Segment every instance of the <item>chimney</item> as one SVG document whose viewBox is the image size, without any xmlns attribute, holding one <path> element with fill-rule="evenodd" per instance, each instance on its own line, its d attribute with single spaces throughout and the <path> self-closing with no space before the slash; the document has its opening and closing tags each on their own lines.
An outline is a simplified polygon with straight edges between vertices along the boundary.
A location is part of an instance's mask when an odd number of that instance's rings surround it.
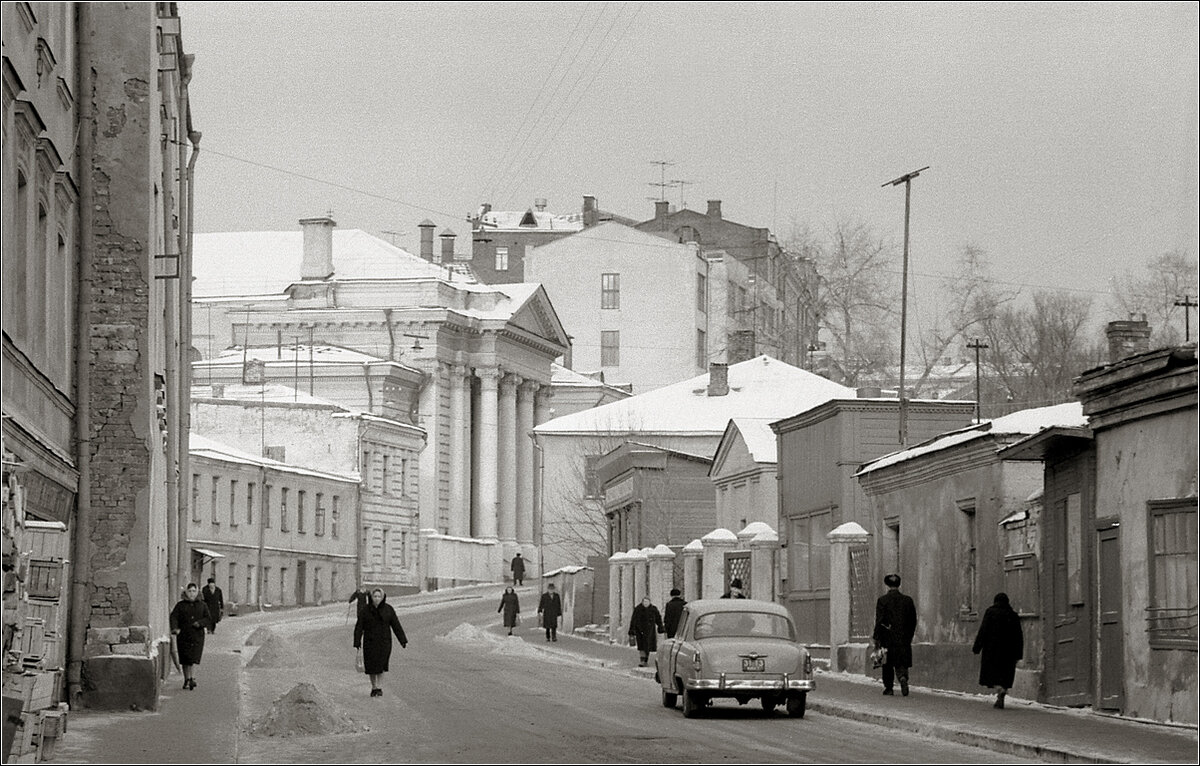
<svg viewBox="0 0 1200 766">
<path fill-rule="evenodd" d="M 424 219 L 418 226 L 420 230 L 420 249 L 419 254 L 421 258 L 431 262 L 434 260 L 433 245 L 435 224 L 428 219 Z"/>
<path fill-rule="evenodd" d="M 728 378 L 728 365 L 724 363 L 718 363 L 714 362 L 709 364 L 709 382 L 707 390 L 707 397 L 724 396 L 729 393 Z"/>
<path fill-rule="evenodd" d="M 669 202 L 665 200 L 655 201 L 655 219 L 661 219 L 669 215 Z"/>
<path fill-rule="evenodd" d="M 721 200 L 707 200 L 707 216 L 711 218 L 720 219 L 722 218 L 721 204 Z"/>
<path fill-rule="evenodd" d="M 447 227 L 440 235 L 441 243 L 441 252 L 440 263 L 449 263 L 453 261 L 454 257 L 454 240 L 456 236 L 454 232 Z"/>
<path fill-rule="evenodd" d="M 584 227 L 589 227 L 597 224 L 598 212 L 598 207 L 595 195 L 583 195 L 583 201 L 582 214 Z"/>
<path fill-rule="evenodd" d="M 332 235 L 336 222 L 329 216 L 304 219 L 299 220 L 303 233 L 303 253 L 301 271 L 301 280 L 324 280 L 333 275 L 332 250 Z"/>
<path fill-rule="evenodd" d="M 539 212 L 544 212 L 547 206 L 547 198 L 535 198 L 534 203 L 535 209 Z"/>
<path fill-rule="evenodd" d="M 856 397 L 860 399 L 873 399 L 882 398 L 882 390 L 880 387 L 870 386 L 865 386 L 856 388 Z"/>
<path fill-rule="evenodd" d="M 1122 359 L 1148 351 L 1151 332 L 1149 324 L 1146 320 L 1145 314 L 1141 314 L 1139 319 L 1124 320 L 1109 322 L 1106 327 L 1106 334 L 1109 346 L 1109 363 L 1116 363 Z"/>
<path fill-rule="evenodd" d="M 755 356 L 755 330 L 734 330 L 729 336 L 727 343 L 727 356 L 729 363 L 736 363 L 748 360 Z"/>
</svg>

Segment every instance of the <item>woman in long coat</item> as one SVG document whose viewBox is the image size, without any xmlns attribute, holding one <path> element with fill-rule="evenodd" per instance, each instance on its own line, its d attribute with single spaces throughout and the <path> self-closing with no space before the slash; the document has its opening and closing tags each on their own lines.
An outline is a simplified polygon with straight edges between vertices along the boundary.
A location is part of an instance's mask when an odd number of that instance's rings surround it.
<svg viewBox="0 0 1200 766">
<path fill-rule="evenodd" d="M 639 668 L 647 666 L 649 654 L 657 650 L 657 635 L 665 630 L 659 610 L 652 603 L 650 597 L 645 597 L 640 604 L 634 607 L 628 634 L 634 638 L 640 654 Z"/>
<path fill-rule="evenodd" d="M 195 689 L 194 666 L 200 664 L 205 642 L 205 632 L 212 624 L 209 611 L 204 601 L 199 597 L 200 593 L 198 586 L 194 583 L 190 583 L 186 586 L 182 599 L 174 606 L 169 619 L 170 630 L 175 637 L 179 660 L 184 676 L 183 689 Z"/>
<path fill-rule="evenodd" d="M 1006 692 L 1013 685 L 1016 664 L 1023 656 L 1023 635 L 1018 615 L 1010 606 L 1008 596 L 1004 593 L 996 593 L 993 605 L 986 610 L 973 645 L 973 652 L 981 655 L 979 683 L 983 686 L 999 688 L 994 707 L 1003 709 Z"/>
<path fill-rule="evenodd" d="M 382 674 L 388 671 L 390 655 L 392 650 L 392 634 L 394 633 L 402 648 L 407 646 L 407 638 L 394 610 L 386 601 L 382 589 L 376 588 L 371 593 L 371 602 L 360 614 L 356 623 L 354 635 L 354 648 L 362 648 L 364 672 L 369 676 L 372 688 L 370 697 L 382 697 L 382 689 L 380 685 Z"/>
<path fill-rule="evenodd" d="M 505 588 L 497 612 L 503 612 L 503 625 L 508 628 L 508 635 L 512 635 L 512 632 L 517 623 L 517 619 L 520 609 L 518 597 L 513 587 L 510 586 Z"/>
</svg>

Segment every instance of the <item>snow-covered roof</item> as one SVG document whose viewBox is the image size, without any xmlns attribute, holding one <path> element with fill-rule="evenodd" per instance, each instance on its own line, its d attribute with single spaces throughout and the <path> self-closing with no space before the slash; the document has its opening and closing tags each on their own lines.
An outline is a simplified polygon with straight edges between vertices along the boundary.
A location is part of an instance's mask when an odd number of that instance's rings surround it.
<svg viewBox="0 0 1200 766">
<path fill-rule="evenodd" d="M 235 383 L 224 384 L 221 396 L 214 396 L 212 384 L 193 384 L 191 388 L 191 399 L 198 398 L 255 402 L 299 404 L 325 406 L 346 412 L 353 411 L 340 403 L 311 395 L 296 388 L 282 384 L 269 382 L 264 385 Z"/>
<path fill-rule="evenodd" d="M 525 211 L 490 211 L 482 215 L 479 220 L 479 225 L 484 228 L 496 231 L 578 231 L 584 228 L 582 213 L 559 214 L 529 209 Z M 530 218 L 535 225 L 528 225 Z M 522 221 L 526 221 L 526 225 L 521 225 Z"/>
<path fill-rule="evenodd" d="M 193 296 L 200 297 L 261 295 L 280 293 L 291 284 L 300 281 L 303 250 L 303 231 L 287 231 L 198 233 L 193 236 Z M 364 231 L 356 229 L 336 230 L 332 232 L 333 275 L 338 279 L 390 279 L 410 277 L 428 277 L 445 278 L 446 270 Z"/>
<path fill-rule="evenodd" d="M 770 427 L 773 418 L 753 418 L 737 417 L 731 419 L 731 423 L 741 435 L 751 457 L 756 463 L 776 463 L 778 457 L 776 435 Z"/>
<path fill-rule="evenodd" d="M 719 396 L 707 396 L 709 373 L 625 399 L 551 420 L 536 427 L 535 432 L 542 434 L 611 433 L 632 433 L 721 436 L 731 418 L 757 418 L 777 420 L 810 409 L 833 399 L 854 397 L 856 391 L 765 355 L 728 366 L 729 393 Z"/>
<path fill-rule="evenodd" d="M 863 466 L 856 475 L 861 475 L 925 455 L 941 451 L 987 436 L 1029 436 L 1051 427 L 1070 427 L 1085 426 L 1087 422 L 1079 402 L 1068 403 L 1018 411 L 1004 416 L 941 434 L 917 446 L 886 455 Z"/>
<path fill-rule="evenodd" d="M 695 244 L 683 244 L 666 240 L 662 237 L 613 221 L 608 221 L 531 249 L 526 255 L 526 259 L 537 256 L 558 258 L 569 255 L 584 259 L 591 259 L 612 254 L 615 245 L 627 253 L 633 248 L 642 248 L 649 254 L 661 255 L 666 251 L 674 250 L 699 256 L 699 252 Z M 553 261 L 543 263 L 543 268 L 553 269 Z"/>
<path fill-rule="evenodd" d="M 193 362 L 194 367 L 240 365 L 244 359 L 264 362 L 268 364 L 279 364 L 294 365 L 297 361 L 306 366 L 310 360 L 315 364 L 328 365 L 352 365 L 361 369 L 362 364 L 383 363 L 415 370 L 407 365 L 355 350 L 326 344 L 315 344 L 311 347 L 306 343 L 262 346 L 252 346 L 244 349 L 238 345 L 219 352 L 211 358 Z"/>
<path fill-rule="evenodd" d="M 296 465 L 273 460 L 244 452 L 233 447 L 203 436 L 193 431 L 189 435 L 189 454 L 195 457 L 206 457 L 231 463 L 258 466 L 281 472 L 352 483 L 357 483 L 361 477 L 355 473 L 336 473 L 316 470 Z"/>
</svg>

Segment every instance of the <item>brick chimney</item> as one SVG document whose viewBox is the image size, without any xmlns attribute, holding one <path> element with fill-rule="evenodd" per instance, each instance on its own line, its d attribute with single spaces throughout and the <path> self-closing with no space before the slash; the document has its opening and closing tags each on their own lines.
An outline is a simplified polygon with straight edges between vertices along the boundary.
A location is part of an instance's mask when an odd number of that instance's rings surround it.
<svg viewBox="0 0 1200 766">
<path fill-rule="evenodd" d="M 420 249 L 419 254 L 421 258 L 431 262 L 434 260 L 433 245 L 435 224 L 428 219 L 424 219 L 418 226 L 420 230 Z"/>
<path fill-rule="evenodd" d="M 315 217 L 299 220 L 303 234 L 303 251 L 301 273 L 301 280 L 324 280 L 333 275 L 332 250 L 332 233 L 336 223 L 330 216 Z"/>
<path fill-rule="evenodd" d="M 582 215 L 584 227 L 594 226 L 597 222 L 598 216 L 598 207 L 595 195 L 583 195 Z"/>
<path fill-rule="evenodd" d="M 707 396 L 724 396 L 729 393 L 728 378 L 728 365 L 724 363 L 718 363 L 714 362 L 709 364 L 709 381 L 707 391 Z"/>
<path fill-rule="evenodd" d="M 707 216 L 711 218 L 722 219 L 721 200 L 707 200 Z"/>
<path fill-rule="evenodd" d="M 445 263 L 451 263 L 454 258 L 454 241 L 456 236 L 454 232 L 447 227 L 440 235 L 441 243 L 441 253 L 440 262 Z"/>
<path fill-rule="evenodd" d="M 1151 332 L 1149 324 L 1145 318 L 1145 314 L 1141 314 L 1139 319 L 1121 320 L 1109 322 L 1106 327 L 1106 332 L 1109 348 L 1109 363 L 1115 363 L 1122 359 L 1148 351 Z"/>
<path fill-rule="evenodd" d="M 663 221 L 662 227 L 665 229 L 665 219 L 669 214 L 669 202 L 665 200 L 655 201 L 655 219 Z"/>
</svg>

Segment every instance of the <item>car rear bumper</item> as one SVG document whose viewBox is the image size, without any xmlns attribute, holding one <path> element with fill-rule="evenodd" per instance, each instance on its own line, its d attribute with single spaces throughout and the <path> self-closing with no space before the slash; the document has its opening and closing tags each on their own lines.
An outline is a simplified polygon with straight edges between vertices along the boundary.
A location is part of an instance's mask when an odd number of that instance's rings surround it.
<svg viewBox="0 0 1200 766">
<path fill-rule="evenodd" d="M 687 690 L 702 691 L 728 692 L 809 691 L 815 689 L 815 682 L 811 679 L 798 679 L 782 676 L 755 678 L 738 677 L 734 678 L 727 678 L 723 673 L 718 679 L 689 679 L 684 683 Z"/>
</svg>

